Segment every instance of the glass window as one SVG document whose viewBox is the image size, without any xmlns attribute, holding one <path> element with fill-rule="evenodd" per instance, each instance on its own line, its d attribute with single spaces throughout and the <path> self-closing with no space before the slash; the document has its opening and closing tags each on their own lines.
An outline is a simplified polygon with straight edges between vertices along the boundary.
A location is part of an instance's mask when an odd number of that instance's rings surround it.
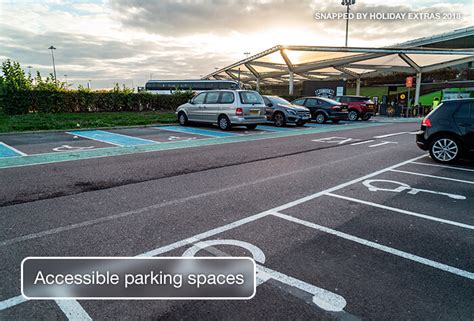
<svg viewBox="0 0 474 321">
<path fill-rule="evenodd" d="M 308 107 L 315 107 L 319 105 L 319 104 L 317 100 L 318 99 L 310 98 L 312 99 L 307 99 L 306 104 L 305 106 Z"/>
<path fill-rule="evenodd" d="M 303 99 L 298 99 L 292 102 L 292 104 L 303 106 L 305 101 L 304 97 Z"/>
<path fill-rule="evenodd" d="M 241 102 L 244 104 L 263 104 L 263 100 L 261 96 L 257 92 L 249 91 L 244 91 L 239 93 Z"/>
<path fill-rule="evenodd" d="M 470 116 L 470 103 L 468 102 L 464 102 L 463 104 L 462 102 L 454 114 L 454 118 L 469 118 Z"/>
<path fill-rule="evenodd" d="M 206 98 L 205 103 L 208 104 L 214 104 L 218 102 L 219 96 L 219 92 L 208 92 Z"/>
<path fill-rule="evenodd" d="M 195 97 L 194 96 L 193 103 L 196 104 L 202 104 L 204 102 L 205 96 L 207 94 L 203 93 L 200 93 L 200 94 Z"/>
<path fill-rule="evenodd" d="M 229 104 L 234 102 L 234 94 L 231 92 L 224 92 L 220 94 L 222 95 L 221 96 L 219 102 L 225 104 Z"/>
</svg>

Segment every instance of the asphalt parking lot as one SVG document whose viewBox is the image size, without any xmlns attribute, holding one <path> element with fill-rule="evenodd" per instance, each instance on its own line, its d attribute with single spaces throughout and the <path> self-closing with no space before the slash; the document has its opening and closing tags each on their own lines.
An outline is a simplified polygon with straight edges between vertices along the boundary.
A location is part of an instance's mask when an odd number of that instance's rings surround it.
<svg viewBox="0 0 474 321">
<path fill-rule="evenodd" d="M 151 128 L 46 134 L 18 137 L 14 135 L 0 136 L 0 141 L 26 154 L 48 154 L 47 158 L 35 155 L 0 158 L 0 180 L 4 182 L 0 198 L 0 213 L 4 221 L 0 234 L 0 247 L 2 252 L 0 318 L 5 319 L 197 319 L 375 319 L 472 320 L 474 288 L 474 216 L 474 163 L 468 159 L 450 167 L 436 164 L 415 146 L 413 133 L 420 127 L 417 122 L 375 122 L 338 125 L 309 126 L 303 129 L 289 128 L 279 131 L 266 128 L 254 132 L 241 129 L 230 131 L 226 137 L 211 136 L 216 129 L 204 127 L 189 127 L 187 132 L 177 132 L 180 128 Z M 182 256 L 195 246 L 203 249 L 196 255 L 249 255 L 257 259 L 257 295 L 249 301 L 63 301 L 26 301 L 20 294 L 20 260 L 28 256 Z M 98 156 L 86 150 L 51 150 L 64 145 L 109 150 L 115 153 Z M 174 144 L 172 148 L 148 149 L 152 146 Z"/>
</svg>

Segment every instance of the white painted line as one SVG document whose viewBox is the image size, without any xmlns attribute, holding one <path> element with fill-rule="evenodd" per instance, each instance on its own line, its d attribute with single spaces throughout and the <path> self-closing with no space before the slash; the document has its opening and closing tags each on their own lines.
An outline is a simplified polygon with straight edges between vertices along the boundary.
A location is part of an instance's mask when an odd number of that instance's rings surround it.
<svg viewBox="0 0 474 321">
<path fill-rule="evenodd" d="M 342 238 L 369 247 L 400 257 L 422 264 L 447 272 L 469 279 L 474 280 L 474 273 L 467 271 L 448 265 L 431 260 L 412 254 L 393 248 L 386 246 L 364 239 L 342 232 L 294 217 L 273 211 L 271 211 L 271 215 L 296 223 Z"/>
<path fill-rule="evenodd" d="M 400 135 L 408 133 L 409 132 L 400 132 L 396 133 L 382 135 L 372 137 L 374 138 L 384 138 L 393 136 Z"/>
<path fill-rule="evenodd" d="M 461 168 L 461 167 L 450 166 L 437 164 L 424 163 L 420 162 L 412 162 L 412 164 L 422 165 L 427 166 L 437 167 L 449 169 L 465 171 L 472 172 L 474 172 L 474 169 Z"/>
<path fill-rule="evenodd" d="M 76 300 L 55 300 L 55 301 L 62 311 L 66 316 L 69 320 L 80 321 L 88 321 L 93 319 L 89 316 L 89 315 L 83 308 Z"/>
<path fill-rule="evenodd" d="M 369 143 L 375 141 L 373 140 L 366 140 L 368 141 L 364 141 L 350 144 L 351 145 L 359 145 Z"/>
<path fill-rule="evenodd" d="M 8 299 L 3 301 L 0 301 L 0 311 L 3 310 L 4 310 L 22 303 L 27 301 L 28 300 L 21 295 Z"/>
<path fill-rule="evenodd" d="M 428 156 L 422 155 L 412 159 L 402 162 L 364 176 L 322 191 L 282 205 L 270 210 L 259 213 L 205 232 L 190 237 L 143 253 L 136 256 L 156 256 L 183 246 L 195 243 L 201 240 L 234 228 L 270 215 L 272 210 L 275 212 L 287 209 L 321 196 L 378 175 L 391 169 L 399 167 Z M 58 233 L 107 221 L 127 216 L 144 212 L 148 210 L 166 206 L 176 203 L 222 192 L 248 185 L 250 184 L 246 183 L 239 186 L 235 186 L 196 195 L 164 203 L 155 204 L 150 206 L 97 219 L 62 227 L 22 236 L 12 239 L 0 242 L 0 246 L 13 244 L 27 240 Z M 4 307 L 7 308 L 26 301 L 22 301 L 15 304 Z M 263 181 L 273 179 L 274 177 L 260 180 Z M 287 173 L 280 176 L 290 175 Z M 0 305 L 0 310 L 2 310 L 2 305 Z M 253 185 L 256 181 L 251 183 Z M 15 299 L 13 298 L 6 301 Z"/>
<path fill-rule="evenodd" d="M 368 146 L 371 147 L 369 148 L 376 147 L 389 144 L 398 144 L 398 142 L 384 142 L 380 143 Z"/>
<path fill-rule="evenodd" d="M 27 154 L 13 147 L 2 142 L 0 142 L 0 146 L 1 145 L 21 155 L 22 156 L 27 156 Z"/>
<path fill-rule="evenodd" d="M 392 207 L 367 201 L 357 199 L 345 196 L 335 194 L 331 193 L 327 193 L 326 195 L 358 203 L 363 204 L 396 212 L 425 219 L 438 222 L 447 224 L 464 228 L 474 230 L 474 226 L 472 225 L 461 223 L 454 221 L 439 218 L 419 213 L 412 212 L 410 211 Z"/>
<path fill-rule="evenodd" d="M 418 173 L 407 171 L 392 169 L 390 169 L 390 171 L 413 175 L 426 177 L 439 179 L 457 182 L 469 184 L 474 184 L 474 181 L 470 181 L 457 179 L 440 176 L 430 175 L 426 174 Z"/>
<path fill-rule="evenodd" d="M 119 144 L 108 141 L 95 138 L 91 138 L 90 136 L 83 135 L 76 133 L 67 132 L 65 133 L 70 135 L 77 136 L 90 140 L 97 141 L 99 141 L 110 145 L 114 145 L 120 147 L 124 147 L 124 145 Z"/>
</svg>

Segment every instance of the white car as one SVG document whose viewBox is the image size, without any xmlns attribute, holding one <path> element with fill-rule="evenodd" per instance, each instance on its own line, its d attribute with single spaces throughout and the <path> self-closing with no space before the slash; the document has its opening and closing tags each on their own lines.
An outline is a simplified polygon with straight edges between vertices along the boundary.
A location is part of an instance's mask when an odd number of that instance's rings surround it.
<svg viewBox="0 0 474 321">
<path fill-rule="evenodd" d="M 266 123 L 265 106 L 262 96 L 257 91 L 243 90 L 210 90 L 212 91 L 203 92 L 197 95 L 187 103 L 180 106 L 176 109 L 176 114 L 180 125 L 184 126 L 191 122 L 217 124 L 221 130 L 228 130 L 234 125 L 243 125 L 250 129 L 255 129 L 257 125 Z"/>
</svg>

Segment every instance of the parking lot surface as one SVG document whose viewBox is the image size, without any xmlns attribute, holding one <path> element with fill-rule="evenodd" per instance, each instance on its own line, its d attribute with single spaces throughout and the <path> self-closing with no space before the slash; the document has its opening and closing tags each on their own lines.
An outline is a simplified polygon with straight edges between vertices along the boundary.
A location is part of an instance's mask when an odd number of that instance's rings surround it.
<svg viewBox="0 0 474 321">
<path fill-rule="evenodd" d="M 76 320 L 101 319 L 337 319 L 346 320 L 373 319 L 472 320 L 474 288 L 474 217 L 474 162 L 467 160 L 452 166 L 438 165 L 415 146 L 413 133 L 420 127 L 416 122 L 381 122 L 319 125 L 301 129 L 288 127 L 279 131 L 263 128 L 255 132 L 239 129 L 224 133 L 231 136 L 216 137 L 212 127 L 119 129 L 115 130 L 60 133 L 27 139 L 12 135 L 0 137 L 0 141 L 26 154 L 83 155 L 87 150 L 52 152 L 57 144 L 115 151 L 95 157 L 56 158 L 52 156 L 25 163 L 19 160 L 33 156 L 4 157 L 0 174 L 2 185 L 0 213 L 4 223 L 0 229 L 1 277 L 0 319 L 52 318 Z M 197 256 L 253 256 L 257 263 L 257 294 L 253 299 L 245 301 L 99 301 L 88 300 L 26 301 L 20 294 L 20 262 L 26 256 L 187 256 L 197 246 Z M 154 149 L 172 142 L 174 148 Z"/>
</svg>

